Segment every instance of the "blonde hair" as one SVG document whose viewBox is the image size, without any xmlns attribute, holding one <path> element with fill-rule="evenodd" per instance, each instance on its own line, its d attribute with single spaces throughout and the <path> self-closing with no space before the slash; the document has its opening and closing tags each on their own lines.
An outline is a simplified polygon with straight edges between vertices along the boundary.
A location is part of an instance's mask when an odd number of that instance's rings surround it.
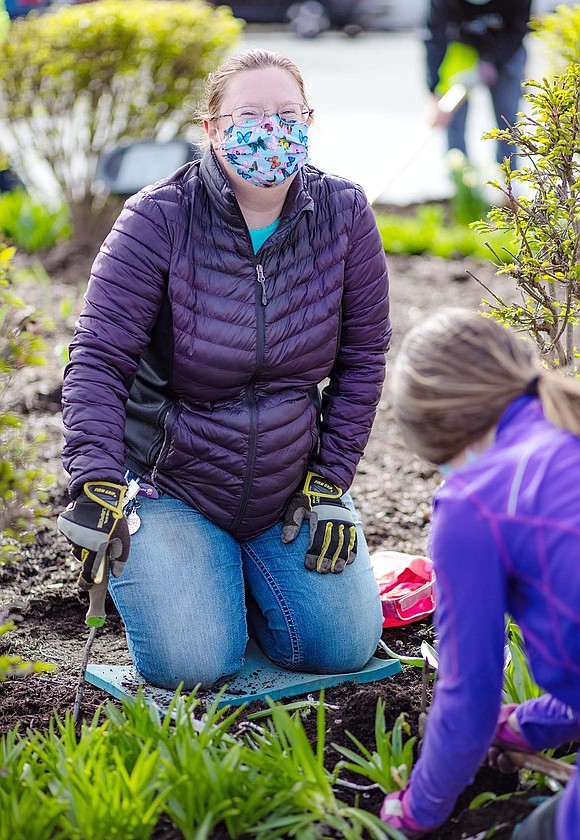
<svg viewBox="0 0 580 840">
<path fill-rule="evenodd" d="M 304 81 L 302 76 L 296 65 L 289 58 L 277 53 L 259 49 L 251 49 L 247 51 L 229 56 L 213 71 L 206 78 L 204 84 L 204 95 L 196 111 L 197 117 L 202 120 L 212 120 L 219 114 L 221 103 L 224 97 L 226 87 L 231 78 L 241 71 L 261 69 L 267 67 L 276 67 L 284 70 L 291 74 L 297 83 L 304 103 L 307 104 L 307 100 Z"/>
<path fill-rule="evenodd" d="M 546 418 L 555 425 L 580 435 L 580 381 L 560 373 L 542 369 L 530 342 L 491 319 L 462 309 L 448 308 L 435 313 L 406 336 L 394 367 L 392 386 L 395 414 L 407 444 L 423 458 L 437 464 L 446 462 L 493 427 L 507 406 L 516 398 L 526 393 L 537 393 L 541 399 Z"/>
</svg>

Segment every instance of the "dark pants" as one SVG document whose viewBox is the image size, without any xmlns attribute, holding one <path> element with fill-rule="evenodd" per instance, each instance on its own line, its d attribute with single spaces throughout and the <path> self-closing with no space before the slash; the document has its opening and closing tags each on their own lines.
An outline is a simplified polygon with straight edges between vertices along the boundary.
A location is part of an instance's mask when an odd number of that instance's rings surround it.
<svg viewBox="0 0 580 840">
<path fill-rule="evenodd" d="M 517 120 L 517 113 L 520 108 L 521 89 L 523 80 L 526 54 L 523 44 L 511 58 L 499 71 L 496 83 L 489 88 L 498 128 L 506 128 L 505 119 L 512 126 Z M 468 101 L 457 110 L 449 124 L 447 132 L 449 149 L 458 149 L 467 155 L 465 137 L 465 127 L 468 109 Z M 498 142 L 496 152 L 497 161 L 501 163 L 505 157 L 509 157 L 516 152 L 515 146 L 504 142 Z"/>
<path fill-rule="evenodd" d="M 538 807 L 520 824 L 515 828 L 512 836 L 512 840 L 554 840 L 555 836 L 555 823 L 556 811 L 560 798 L 561 794 L 552 797 Z"/>
</svg>

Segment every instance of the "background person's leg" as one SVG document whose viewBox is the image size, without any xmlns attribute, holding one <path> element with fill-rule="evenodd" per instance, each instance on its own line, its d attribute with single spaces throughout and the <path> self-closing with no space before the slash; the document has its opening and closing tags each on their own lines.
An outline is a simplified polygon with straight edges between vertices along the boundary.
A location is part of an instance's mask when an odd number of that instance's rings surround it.
<svg viewBox="0 0 580 840">
<path fill-rule="evenodd" d="M 109 589 L 125 625 L 129 649 L 136 668 L 146 681 L 173 690 L 182 682 L 187 690 L 200 683 L 207 686 L 224 676 L 235 672 L 241 667 L 247 639 L 244 590 L 240 546 L 233 538 L 183 502 L 165 495 L 158 499 L 144 499 L 139 508 L 141 526 L 131 539 L 131 551 L 122 577 L 110 580 Z"/>
<path fill-rule="evenodd" d="M 457 149 L 467 156 L 466 141 L 465 137 L 466 123 L 468 111 L 468 102 L 466 101 L 463 105 L 459 107 L 452 117 L 447 128 L 447 140 L 448 150 Z"/>
<path fill-rule="evenodd" d="M 304 523 L 295 541 L 285 546 L 280 539 L 281 525 L 277 524 L 266 533 L 242 545 L 244 572 L 249 592 L 248 616 L 259 643 L 268 657 L 287 668 L 315 673 L 342 673 L 360 670 L 374 653 L 382 630 L 382 611 L 378 588 L 371 565 L 367 544 L 357 516 L 358 548 L 357 559 L 341 573 L 323 575 L 305 570 L 304 560 L 309 541 L 308 523 Z M 345 501 L 353 511 L 351 497 L 345 496 Z"/>
<path fill-rule="evenodd" d="M 517 113 L 520 109 L 526 54 L 525 48 L 521 46 L 507 63 L 499 71 L 497 82 L 489 88 L 498 127 L 502 130 L 506 128 L 506 121 L 513 126 L 517 120 Z M 515 146 L 503 141 L 497 143 L 496 156 L 497 160 L 500 164 L 505 157 L 510 157 L 511 169 L 516 168 L 517 163 L 515 157 L 517 150 Z"/>
</svg>

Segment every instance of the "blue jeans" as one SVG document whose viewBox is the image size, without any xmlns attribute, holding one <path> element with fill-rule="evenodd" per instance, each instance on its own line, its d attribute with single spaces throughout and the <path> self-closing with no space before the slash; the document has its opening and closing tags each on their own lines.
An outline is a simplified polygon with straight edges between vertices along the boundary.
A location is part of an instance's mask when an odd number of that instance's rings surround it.
<svg viewBox="0 0 580 840">
<path fill-rule="evenodd" d="M 382 631 L 382 613 L 379 595 L 362 529 L 357 518 L 358 558 L 340 574 L 321 575 L 304 569 L 304 559 L 309 541 L 308 523 L 304 524 L 293 544 L 282 544 L 280 522 L 259 536 L 242 543 L 181 501 L 164 494 L 160 499 L 143 499 L 139 511 L 142 525 L 132 538 L 130 555 L 121 578 L 110 580 L 109 590 L 125 625 L 129 650 L 139 674 L 151 684 L 174 689 L 182 682 L 187 690 L 199 683 L 206 687 L 241 668 L 249 631 L 270 659 L 286 668 L 314 673 L 344 673 L 360 670 L 374 653 Z M 354 511 L 350 497 L 345 494 L 344 501 Z"/>
<path fill-rule="evenodd" d="M 512 126 L 517 120 L 517 113 L 519 108 L 526 56 L 525 47 L 522 45 L 499 71 L 496 83 L 489 88 L 498 127 L 502 129 L 506 128 L 505 119 Z M 455 113 L 448 126 L 447 135 L 449 149 L 458 149 L 466 155 L 465 127 L 468 110 L 468 100 Z M 506 157 L 516 154 L 515 146 L 504 141 L 497 141 L 496 158 L 499 163 Z M 510 161 L 515 169 L 515 158 L 511 157 Z"/>
</svg>

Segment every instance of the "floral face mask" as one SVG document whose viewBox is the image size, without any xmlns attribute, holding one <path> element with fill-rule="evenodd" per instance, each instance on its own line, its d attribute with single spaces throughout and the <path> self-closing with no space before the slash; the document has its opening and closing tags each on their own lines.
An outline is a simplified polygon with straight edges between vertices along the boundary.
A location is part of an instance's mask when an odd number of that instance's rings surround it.
<svg viewBox="0 0 580 840">
<path fill-rule="evenodd" d="M 304 123 L 289 124 L 281 121 L 277 115 L 266 117 L 261 124 L 246 128 L 233 125 L 224 131 L 219 147 L 227 161 L 242 178 L 257 186 L 270 187 L 280 185 L 308 162 L 308 126 Z"/>
</svg>

